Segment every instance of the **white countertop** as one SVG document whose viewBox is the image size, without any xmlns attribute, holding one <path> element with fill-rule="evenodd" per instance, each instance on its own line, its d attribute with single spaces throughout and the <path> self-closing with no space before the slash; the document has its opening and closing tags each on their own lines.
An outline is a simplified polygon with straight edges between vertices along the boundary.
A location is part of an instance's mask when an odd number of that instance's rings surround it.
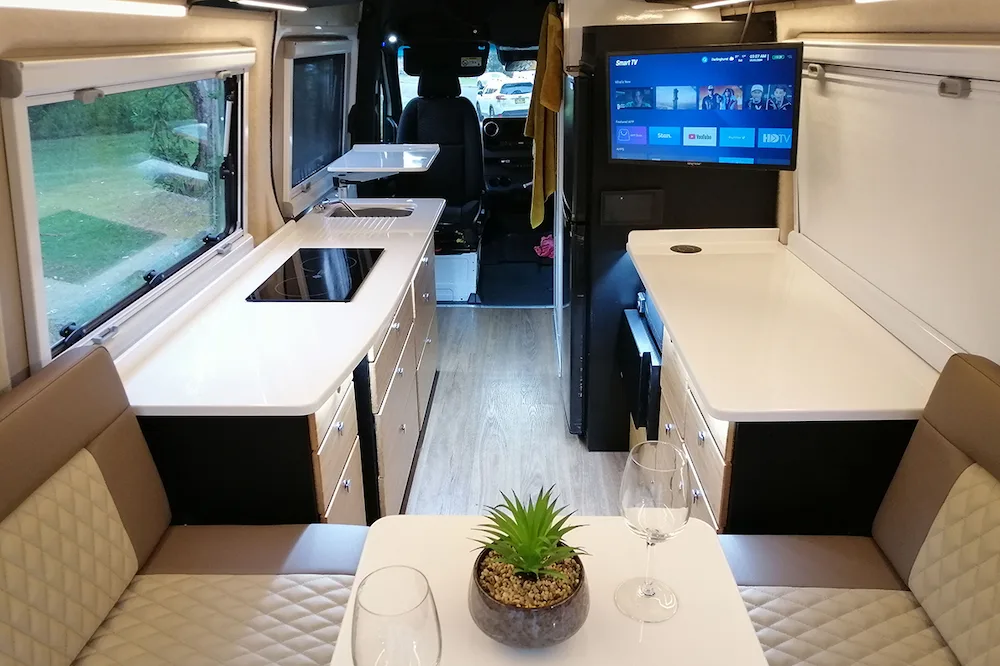
<svg viewBox="0 0 1000 666">
<path fill-rule="evenodd" d="M 195 312 L 180 312 L 116 360 L 131 404 L 139 415 L 307 415 L 317 411 L 377 343 L 376 335 L 388 325 L 432 236 L 444 206 L 444 200 L 385 200 L 350 200 L 351 204 L 389 206 L 409 203 L 415 206 L 412 216 L 401 218 L 327 218 L 313 213 L 286 225 L 243 259 L 225 277 L 210 303 Z M 384 248 L 384 253 L 349 303 L 247 302 L 246 297 L 301 247 Z"/>
<path fill-rule="evenodd" d="M 635 231 L 629 235 L 628 250 L 651 299 L 664 320 L 702 406 L 712 417 L 728 421 L 825 421 L 917 419 L 921 414 L 938 376 L 935 370 L 778 242 L 776 229 Z M 678 254 L 669 249 L 676 244 L 696 244 L 704 250 L 697 254 Z"/>
</svg>

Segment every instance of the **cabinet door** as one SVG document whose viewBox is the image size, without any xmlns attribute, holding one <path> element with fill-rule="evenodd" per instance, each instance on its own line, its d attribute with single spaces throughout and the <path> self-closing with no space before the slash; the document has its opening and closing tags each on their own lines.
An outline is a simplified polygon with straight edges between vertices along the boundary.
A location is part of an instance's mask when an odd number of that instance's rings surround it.
<svg viewBox="0 0 1000 666">
<path fill-rule="evenodd" d="M 334 524 L 367 525 L 365 506 L 364 491 L 362 476 L 360 448 L 360 438 L 357 438 L 335 493 L 325 516 L 325 522 Z"/>
<path fill-rule="evenodd" d="M 438 366 L 438 329 L 436 317 L 434 317 L 426 336 L 422 341 L 423 345 L 417 370 L 417 383 L 419 418 L 422 426 L 426 421 L 426 415 L 429 404 L 430 396 Z"/>
</svg>

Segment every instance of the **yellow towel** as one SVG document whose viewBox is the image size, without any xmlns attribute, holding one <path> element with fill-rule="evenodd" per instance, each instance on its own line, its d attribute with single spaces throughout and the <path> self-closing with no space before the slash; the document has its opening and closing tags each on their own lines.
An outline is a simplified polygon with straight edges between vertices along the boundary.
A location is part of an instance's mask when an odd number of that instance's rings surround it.
<svg viewBox="0 0 1000 666">
<path fill-rule="evenodd" d="M 556 2 L 551 2 L 547 8 L 543 19 L 539 43 L 538 57 L 532 97 L 525 129 L 525 136 L 534 140 L 533 188 L 530 221 L 533 229 L 543 224 L 545 210 L 545 201 L 557 190 L 557 149 L 558 113 L 562 105 L 563 87 L 563 37 L 562 22 Z"/>
</svg>

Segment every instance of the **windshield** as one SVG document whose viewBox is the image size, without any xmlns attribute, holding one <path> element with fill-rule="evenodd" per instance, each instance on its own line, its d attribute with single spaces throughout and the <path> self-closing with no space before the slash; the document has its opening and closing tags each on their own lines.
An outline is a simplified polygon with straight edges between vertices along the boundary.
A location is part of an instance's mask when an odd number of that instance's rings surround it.
<svg viewBox="0 0 1000 666">
<path fill-rule="evenodd" d="M 485 73 L 478 77 L 460 77 L 461 96 L 469 100 L 476 109 L 480 119 L 488 117 L 491 106 L 496 107 L 496 102 L 488 97 L 499 92 L 514 94 L 531 94 L 536 66 L 535 60 L 516 61 L 510 65 L 510 71 L 506 70 L 500 61 L 495 46 L 491 44 Z M 418 77 L 407 75 L 403 69 L 403 53 L 406 47 L 398 49 L 398 66 L 401 96 L 403 106 L 413 99 L 417 97 Z M 510 86 L 514 86 L 518 89 L 506 90 Z"/>
<path fill-rule="evenodd" d="M 514 84 L 507 84 L 502 86 L 500 90 L 501 93 L 510 94 L 527 94 L 532 92 L 533 84 L 525 84 L 518 83 Z"/>
</svg>

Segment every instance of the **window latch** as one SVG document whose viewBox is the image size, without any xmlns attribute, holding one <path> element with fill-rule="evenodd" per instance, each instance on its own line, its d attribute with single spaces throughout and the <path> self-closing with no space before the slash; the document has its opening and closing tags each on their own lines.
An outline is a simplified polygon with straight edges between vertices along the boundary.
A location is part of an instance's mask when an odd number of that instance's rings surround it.
<svg viewBox="0 0 1000 666">
<path fill-rule="evenodd" d="M 92 104 L 105 96 L 104 91 L 96 88 L 90 88 L 74 91 L 74 99 L 86 105 Z"/>
<path fill-rule="evenodd" d="M 91 342 L 93 345 L 100 346 L 104 345 L 116 336 L 120 330 L 118 326 L 112 326 L 91 338 Z"/>
<path fill-rule="evenodd" d="M 79 326 L 74 322 L 70 322 L 59 331 L 59 335 L 63 338 L 63 342 L 67 348 L 79 342 L 85 335 L 85 329 Z"/>
<path fill-rule="evenodd" d="M 155 287 L 162 283 L 166 278 L 165 274 L 155 271 L 156 270 L 151 270 L 143 276 L 143 280 L 151 287 Z"/>
<path fill-rule="evenodd" d="M 219 170 L 220 178 L 226 180 L 235 175 L 234 162 L 231 153 L 224 158 Z"/>
</svg>

